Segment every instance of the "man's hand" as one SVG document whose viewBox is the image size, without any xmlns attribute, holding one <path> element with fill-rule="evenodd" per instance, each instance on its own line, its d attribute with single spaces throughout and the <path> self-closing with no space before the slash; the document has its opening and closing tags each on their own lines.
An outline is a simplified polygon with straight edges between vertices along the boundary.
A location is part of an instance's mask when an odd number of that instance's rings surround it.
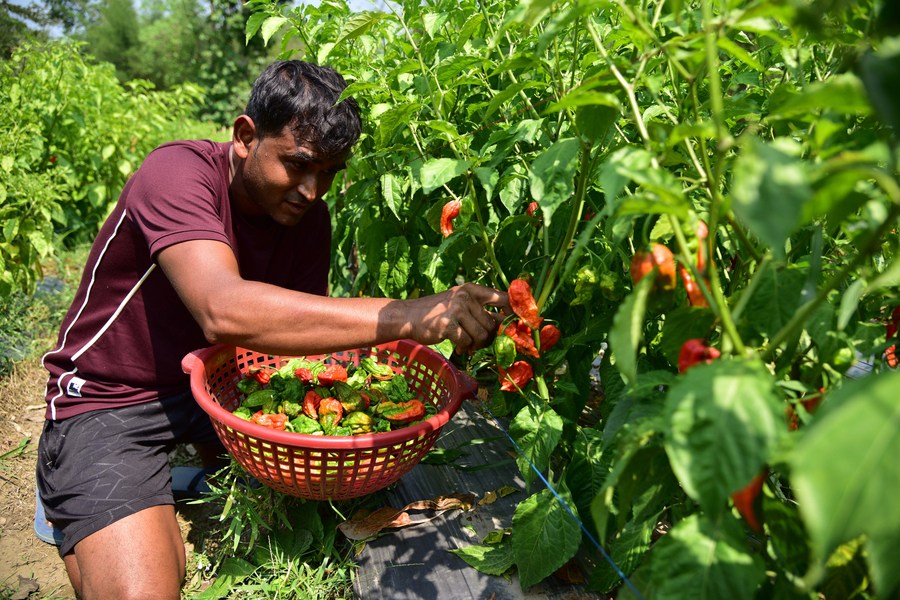
<svg viewBox="0 0 900 600">
<path fill-rule="evenodd" d="M 496 334 L 499 324 L 510 311 L 506 293 L 477 284 L 467 283 L 448 290 L 442 293 L 406 301 L 409 314 L 410 337 L 424 344 L 434 344 L 446 339 L 452 340 L 458 353 L 470 353 L 490 343 Z M 495 307 L 500 311 L 490 311 L 485 307 Z"/>
</svg>

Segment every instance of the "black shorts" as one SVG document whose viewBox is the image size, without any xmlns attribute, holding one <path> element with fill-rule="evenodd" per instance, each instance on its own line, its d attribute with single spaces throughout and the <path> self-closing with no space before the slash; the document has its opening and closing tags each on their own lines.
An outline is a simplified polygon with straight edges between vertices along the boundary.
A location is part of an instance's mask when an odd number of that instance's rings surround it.
<svg viewBox="0 0 900 600">
<path fill-rule="evenodd" d="M 168 455 L 176 443 L 215 443 L 218 439 L 208 417 L 190 395 L 190 391 L 163 399 L 120 408 L 92 411 L 63 420 L 45 422 L 38 446 L 37 484 L 49 520 L 66 535 L 59 549 L 60 556 L 65 556 L 84 538 L 123 518 L 152 506 L 174 504 Z"/>
</svg>

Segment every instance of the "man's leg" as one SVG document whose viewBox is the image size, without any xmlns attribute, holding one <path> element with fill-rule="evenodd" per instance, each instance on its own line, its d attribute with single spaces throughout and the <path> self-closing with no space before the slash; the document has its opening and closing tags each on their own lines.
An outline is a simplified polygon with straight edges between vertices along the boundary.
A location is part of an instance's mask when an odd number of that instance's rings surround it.
<svg viewBox="0 0 900 600">
<path fill-rule="evenodd" d="M 72 585 L 79 597 L 85 600 L 149 600 L 178 599 L 185 574 L 185 551 L 173 505 L 162 505 L 148 508 L 128 516 L 86 537 L 76 544 L 74 550 L 63 558 Z"/>
</svg>

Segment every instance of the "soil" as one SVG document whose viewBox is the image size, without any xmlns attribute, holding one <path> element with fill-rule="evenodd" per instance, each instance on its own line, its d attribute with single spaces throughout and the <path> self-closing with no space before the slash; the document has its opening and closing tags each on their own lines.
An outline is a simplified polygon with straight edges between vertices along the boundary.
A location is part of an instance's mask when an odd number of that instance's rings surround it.
<svg viewBox="0 0 900 600">
<path fill-rule="evenodd" d="M 16 363 L 8 377 L 0 379 L 0 496 L 0 600 L 32 600 L 39 599 L 72 600 L 75 596 L 55 547 L 38 540 L 32 531 L 35 505 L 35 463 L 38 439 L 43 425 L 45 405 L 43 401 L 46 372 L 36 357 Z M 208 523 L 214 515 L 212 506 L 178 503 L 177 512 L 187 550 L 189 579 L 191 571 L 192 550 L 202 548 Z M 192 458 L 186 449 L 178 449 L 170 459 L 179 464 L 191 464 Z"/>
</svg>

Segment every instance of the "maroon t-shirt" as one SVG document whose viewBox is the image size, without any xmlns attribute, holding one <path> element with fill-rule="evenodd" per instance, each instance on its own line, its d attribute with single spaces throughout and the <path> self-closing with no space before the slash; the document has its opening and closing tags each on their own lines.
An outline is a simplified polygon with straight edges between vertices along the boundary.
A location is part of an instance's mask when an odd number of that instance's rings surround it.
<svg viewBox="0 0 900 600">
<path fill-rule="evenodd" d="M 207 141 L 184 141 L 163 145 L 152 152 L 124 188 L 118 202 L 94 241 L 75 299 L 61 325 L 57 346 L 42 358 L 49 374 L 46 418 L 60 420 L 88 411 L 140 403 L 186 390 L 189 382 L 180 365 L 185 354 L 210 345 L 155 260 L 160 250 L 186 240 L 217 240 L 230 246 L 235 255 L 243 278 L 319 295 L 326 295 L 330 255 L 331 231 L 330 217 L 325 202 L 316 202 L 295 227 L 281 226 L 269 218 L 247 218 L 234 209 L 228 193 L 230 144 Z"/>
</svg>

